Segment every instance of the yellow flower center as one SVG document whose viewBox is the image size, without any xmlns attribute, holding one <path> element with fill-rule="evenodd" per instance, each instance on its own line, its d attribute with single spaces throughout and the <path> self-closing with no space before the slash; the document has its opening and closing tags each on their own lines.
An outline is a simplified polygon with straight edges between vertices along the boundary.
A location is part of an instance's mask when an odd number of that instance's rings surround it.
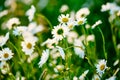
<svg viewBox="0 0 120 80">
<path fill-rule="evenodd" d="M 100 80 L 97 78 L 95 78 L 95 80 Z"/>
<path fill-rule="evenodd" d="M 28 49 L 31 49 L 32 48 L 32 44 L 30 43 L 28 43 L 27 46 Z"/>
<path fill-rule="evenodd" d="M 85 17 L 85 14 L 81 14 L 80 18 L 81 17 Z"/>
<path fill-rule="evenodd" d="M 70 30 L 71 29 L 73 28 L 73 25 L 70 25 L 68 26 Z"/>
<path fill-rule="evenodd" d="M 4 58 L 8 58 L 9 56 L 9 54 L 8 53 L 4 53 Z"/>
<path fill-rule="evenodd" d="M 100 67 L 100 69 L 101 71 L 105 69 L 105 65 L 103 63 Z"/>
<path fill-rule="evenodd" d="M 3 65 L 3 69 L 7 68 L 7 65 Z"/>
<path fill-rule="evenodd" d="M 68 18 L 62 18 L 62 21 L 66 23 L 67 21 L 68 23 Z"/>
<path fill-rule="evenodd" d="M 83 21 L 81 19 L 78 23 L 79 25 L 83 24 Z"/>
</svg>

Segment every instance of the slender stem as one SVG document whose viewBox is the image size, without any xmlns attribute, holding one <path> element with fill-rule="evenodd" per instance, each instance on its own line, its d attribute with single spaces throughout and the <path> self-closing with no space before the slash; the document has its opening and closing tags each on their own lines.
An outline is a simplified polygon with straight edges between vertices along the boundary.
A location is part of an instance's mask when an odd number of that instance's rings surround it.
<svg viewBox="0 0 120 80">
<path fill-rule="evenodd" d="M 113 75 L 114 76 L 117 74 L 120 69 L 120 68 L 117 68 L 117 69 Z"/>
<path fill-rule="evenodd" d="M 47 69 L 45 69 L 40 76 L 39 80 L 40 80 L 44 79 L 47 73 Z"/>
<path fill-rule="evenodd" d="M 18 54 L 20 54 L 18 50 L 15 45 L 11 42 L 9 40 L 9 44 L 13 46 L 16 51 L 17 51 L 19 59 L 21 59 L 20 55 Z"/>
<path fill-rule="evenodd" d="M 87 57 L 84 58 L 87 59 L 89 64 L 91 65 L 89 66 L 92 66 L 93 68 L 93 66 L 89 58 Z"/>
<path fill-rule="evenodd" d="M 40 16 L 46 20 L 49 25 L 51 30 L 53 29 L 53 27 L 51 23 L 48 19 L 46 19 L 48 18 L 41 14 L 38 14 L 38 16 Z"/>
<path fill-rule="evenodd" d="M 111 33 L 112 33 L 112 42 L 113 42 L 114 48 L 116 53 L 117 53 L 117 56 L 119 56 L 119 54 L 117 48 L 116 48 L 116 36 L 114 35 L 113 30 L 111 25 Z M 112 24 L 111 24 L 112 25 Z"/>
<path fill-rule="evenodd" d="M 103 42 L 103 50 L 105 58 L 106 60 L 107 58 L 107 54 L 105 50 L 105 40 L 102 30 L 98 27 L 97 27 L 101 34 Z"/>
<path fill-rule="evenodd" d="M 12 80 L 16 80 L 15 76 L 11 73 L 9 73 L 10 78 L 12 78 Z"/>
</svg>

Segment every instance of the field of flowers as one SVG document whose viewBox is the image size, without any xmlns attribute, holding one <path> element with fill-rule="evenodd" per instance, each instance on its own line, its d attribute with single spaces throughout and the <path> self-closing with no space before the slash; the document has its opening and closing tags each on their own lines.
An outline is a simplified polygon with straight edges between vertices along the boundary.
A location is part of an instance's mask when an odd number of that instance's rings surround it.
<svg viewBox="0 0 120 80">
<path fill-rule="evenodd" d="M 1 0 L 0 5 L 0 80 L 120 80 L 120 0 Z"/>
</svg>

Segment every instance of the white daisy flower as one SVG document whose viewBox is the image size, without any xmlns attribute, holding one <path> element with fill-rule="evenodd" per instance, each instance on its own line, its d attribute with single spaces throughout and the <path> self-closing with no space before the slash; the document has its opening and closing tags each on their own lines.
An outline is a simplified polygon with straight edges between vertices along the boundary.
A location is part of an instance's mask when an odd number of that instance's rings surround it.
<svg viewBox="0 0 120 80">
<path fill-rule="evenodd" d="M 76 19 L 83 18 L 90 14 L 90 12 L 88 8 L 82 8 L 78 11 L 77 11 L 76 15 Z"/>
<path fill-rule="evenodd" d="M 115 65 L 120 64 L 118 63 L 120 62 L 118 58 L 113 64 L 113 66 L 117 66 Z"/>
<path fill-rule="evenodd" d="M 8 34 L 7 32 L 5 36 L 0 36 L 0 47 L 1 47 L 6 44 L 6 43 L 9 38 L 9 31 Z"/>
<path fill-rule="evenodd" d="M 102 5 L 102 9 L 101 9 L 101 12 L 108 11 L 108 10 L 112 10 L 115 9 L 115 10 L 118 9 L 117 5 L 115 3 L 106 3 L 106 4 Z M 116 9 L 115 8 L 116 8 Z"/>
<path fill-rule="evenodd" d="M 37 23 L 35 22 L 31 22 L 28 26 L 28 31 L 32 33 L 33 34 L 35 34 L 43 30 L 43 26 L 41 25 L 37 25 Z"/>
<path fill-rule="evenodd" d="M 22 49 L 23 53 L 24 51 L 26 55 L 31 55 L 33 53 L 36 40 L 32 37 L 28 37 L 30 38 L 23 39 L 25 40 L 21 42 Z"/>
<path fill-rule="evenodd" d="M 43 51 L 42 54 L 40 62 L 38 63 L 39 67 L 40 67 L 44 66 L 42 65 L 46 63 L 49 57 L 49 49 L 47 49 Z"/>
<path fill-rule="evenodd" d="M 100 24 L 102 24 L 102 22 L 103 21 L 100 20 L 96 21 L 94 25 L 92 25 L 92 29 L 93 29 Z"/>
<path fill-rule="evenodd" d="M 92 79 L 93 80 L 101 80 L 100 77 L 96 74 L 95 74 Z"/>
<path fill-rule="evenodd" d="M 59 57 L 61 57 L 60 53 L 59 53 L 57 48 L 53 48 L 50 52 L 51 58 L 55 60 Z"/>
<path fill-rule="evenodd" d="M 87 19 L 85 18 L 79 18 L 78 20 L 77 18 L 76 25 L 81 25 L 85 24 Z"/>
<path fill-rule="evenodd" d="M 0 69 L 2 73 L 3 74 L 7 74 L 10 70 L 9 64 L 5 61 L 1 61 L 0 64 Z"/>
<path fill-rule="evenodd" d="M 65 54 L 63 50 L 64 49 L 59 46 L 56 46 L 56 47 L 60 53 L 60 54 L 63 60 L 64 59 L 65 61 Z"/>
<path fill-rule="evenodd" d="M 61 71 L 65 68 L 64 65 L 57 65 L 54 69 L 55 72 L 57 73 Z"/>
<path fill-rule="evenodd" d="M 13 33 L 15 36 L 19 36 L 19 35 L 23 34 L 23 32 L 27 31 L 27 27 L 25 26 L 17 26 L 19 27 L 15 27 L 13 31 Z"/>
<path fill-rule="evenodd" d="M 36 10 L 34 6 L 32 5 L 30 9 L 27 11 L 26 10 L 26 14 L 28 17 L 29 21 L 32 21 L 34 17 L 35 12 Z"/>
<path fill-rule="evenodd" d="M 0 61 L 5 61 L 10 60 L 13 56 L 14 55 L 10 49 L 8 48 L 4 48 L 4 50 L 3 48 L 1 52 L 0 50 Z"/>
<path fill-rule="evenodd" d="M 116 80 L 116 76 L 111 76 L 110 78 L 104 80 Z"/>
<path fill-rule="evenodd" d="M 69 9 L 68 5 L 65 4 L 61 6 L 60 11 L 61 13 L 65 12 Z"/>
<path fill-rule="evenodd" d="M 55 26 L 53 30 L 52 29 L 53 39 L 54 37 L 57 41 L 61 40 L 67 36 L 69 32 L 69 28 L 65 25 L 64 24 L 60 24 L 56 26 Z"/>
<path fill-rule="evenodd" d="M 63 15 L 65 14 L 62 14 L 58 17 L 58 21 L 61 23 L 68 23 L 70 21 L 69 14 Z"/>
<path fill-rule="evenodd" d="M 67 35 L 67 39 L 68 43 L 73 44 L 74 41 L 78 36 L 77 32 L 73 31 L 70 31 L 68 37 Z"/>
<path fill-rule="evenodd" d="M 15 26 L 20 24 L 20 22 L 18 18 L 14 17 L 14 18 L 9 19 L 6 24 L 6 27 L 9 29 L 11 29 Z"/>
<path fill-rule="evenodd" d="M 85 70 L 87 71 L 83 71 L 85 72 L 83 73 L 82 74 L 79 78 L 79 80 L 85 80 L 86 75 L 88 74 L 89 70 Z"/>
<path fill-rule="evenodd" d="M 72 21 L 72 20 L 68 22 L 67 25 L 69 29 L 73 29 L 77 22 L 76 21 Z"/>
<path fill-rule="evenodd" d="M 101 77 L 104 72 L 106 68 L 108 68 L 106 64 L 108 62 L 103 59 L 101 60 L 100 60 L 96 66 L 97 70 L 96 68 L 97 72 L 97 74 L 98 72 Z"/>
<path fill-rule="evenodd" d="M 3 10 L 5 11 L 1 11 L 0 14 L 0 18 L 8 14 L 8 10 Z"/>
<path fill-rule="evenodd" d="M 73 79 L 74 80 L 78 80 L 78 77 L 74 76 Z"/>
<path fill-rule="evenodd" d="M 75 47 L 74 48 L 75 54 L 79 56 L 80 58 L 84 58 L 85 54 L 85 50 L 84 52 L 85 48 L 81 40 L 79 39 L 75 39 L 74 44 Z"/>
<path fill-rule="evenodd" d="M 39 41 L 38 40 L 38 38 L 32 34 L 32 33 L 27 30 L 28 31 L 24 31 L 23 30 L 22 35 L 25 41 L 26 40 L 31 39 L 35 42 Z"/>
<path fill-rule="evenodd" d="M 109 3 L 102 5 L 101 13 L 102 12 L 110 10 L 110 3 Z"/>
<path fill-rule="evenodd" d="M 88 35 L 86 39 L 88 42 L 90 41 L 94 42 L 95 38 L 96 37 L 92 34 L 90 35 Z"/>
<path fill-rule="evenodd" d="M 52 39 L 48 39 L 40 45 L 42 46 L 46 45 L 48 49 L 49 48 L 52 49 L 58 44 L 58 40 L 57 42 L 54 38 Z"/>
</svg>

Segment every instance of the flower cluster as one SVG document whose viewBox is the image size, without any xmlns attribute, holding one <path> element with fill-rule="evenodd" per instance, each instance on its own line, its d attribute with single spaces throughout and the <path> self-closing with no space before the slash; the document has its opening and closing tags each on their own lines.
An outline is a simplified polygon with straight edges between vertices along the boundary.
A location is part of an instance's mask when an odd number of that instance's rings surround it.
<svg viewBox="0 0 120 80">
<path fill-rule="evenodd" d="M 113 3 L 107 3 L 101 6 L 101 12 L 103 12 L 108 11 L 109 15 L 109 21 L 111 25 L 112 37 L 113 42 L 115 50 L 115 53 L 117 53 L 117 57 L 116 57 L 114 62 L 109 63 L 109 57 L 108 59 L 109 54 L 106 49 L 106 44 L 110 44 L 105 41 L 106 37 L 103 33 L 103 31 L 101 28 L 101 24 L 104 24 L 104 21 L 102 19 L 96 20 L 93 25 L 89 21 L 89 17 L 91 13 L 91 10 L 87 7 L 82 7 L 77 11 L 71 11 L 69 12 L 70 7 L 66 4 L 65 4 L 60 7 L 59 12 L 62 14 L 57 15 L 57 19 L 58 21 L 57 25 L 53 26 L 50 20 L 45 16 L 41 13 L 39 12 L 39 8 L 44 11 L 44 7 L 49 3 L 48 0 L 39 0 L 38 5 L 35 5 L 31 3 L 37 3 L 32 1 L 34 0 L 6 0 L 4 4 L 6 8 L 6 10 L 0 11 L 0 47 L 0 79 L 3 80 L 59 80 L 116 80 L 120 78 L 119 72 L 120 68 L 119 61 L 120 46 L 119 42 L 120 28 L 119 29 L 120 21 L 120 8 L 117 4 Z M 39 5 L 44 3 L 46 5 Z M 25 6 L 25 10 L 23 4 L 28 6 Z M 96 32 L 98 33 L 100 34 L 96 34 Z"/>
</svg>

